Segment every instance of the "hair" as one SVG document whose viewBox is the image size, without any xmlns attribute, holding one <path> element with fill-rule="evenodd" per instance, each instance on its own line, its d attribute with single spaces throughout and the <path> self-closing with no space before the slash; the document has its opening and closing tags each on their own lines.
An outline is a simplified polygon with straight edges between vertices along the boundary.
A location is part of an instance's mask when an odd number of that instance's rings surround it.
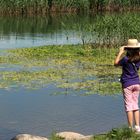
<svg viewBox="0 0 140 140">
<path fill-rule="evenodd" d="M 138 48 L 134 49 L 127 49 L 127 51 L 126 55 L 128 58 L 129 62 L 136 62 L 140 61 L 140 49 Z"/>
</svg>

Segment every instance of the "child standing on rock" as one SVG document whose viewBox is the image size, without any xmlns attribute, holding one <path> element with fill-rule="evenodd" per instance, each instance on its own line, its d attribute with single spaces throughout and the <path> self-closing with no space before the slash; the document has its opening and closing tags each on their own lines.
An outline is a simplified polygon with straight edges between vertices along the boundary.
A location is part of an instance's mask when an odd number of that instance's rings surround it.
<svg viewBox="0 0 140 140">
<path fill-rule="evenodd" d="M 136 126 L 134 128 L 136 132 L 140 132 L 140 127 L 139 122 L 140 124 L 139 113 L 139 107 L 138 102 L 140 87 L 140 82 L 138 72 L 140 65 L 140 44 L 137 39 L 129 39 L 128 42 L 127 46 L 122 46 L 119 51 L 119 52 L 116 57 L 114 63 L 115 66 L 122 66 L 122 70 L 121 81 L 124 100 L 125 109 L 127 116 L 128 124 L 130 128 L 133 128 L 133 124 L 134 125 Z"/>
</svg>

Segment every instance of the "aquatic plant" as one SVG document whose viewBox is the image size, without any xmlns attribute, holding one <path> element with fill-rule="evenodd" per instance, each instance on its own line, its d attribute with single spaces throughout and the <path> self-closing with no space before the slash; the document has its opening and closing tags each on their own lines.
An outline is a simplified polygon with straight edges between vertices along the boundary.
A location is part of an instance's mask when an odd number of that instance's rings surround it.
<svg viewBox="0 0 140 140">
<path fill-rule="evenodd" d="M 23 87 L 28 88 L 40 88 L 45 87 L 50 84 L 56 85 L 56 87 L 66 89 L 67 93 L 72 89 L 76 95 L 80 91 L 84 91 L 82 95 L 87 95 L 96 93 L 97 94 L 115 94 L 120 93 L 121 87 L 120 89 L 120 84 L 118 81 L 119 74 L 121 73 L 120 69 L 116 70 L 113 65 L 114 55 L 117 49 L 111 48 L 93 48 L 89 45 L 85 46 L 75 45 L 65 45 L 63 46 L 49 46 L 39 47 L 27 48 L 7 50 L 7 55 L 0 57 L 1 63 L 7 65 L 11 64 L 14 67 L 18 66 L 22 68 L 12 71 L 0 71 L 1 79 L 1 88 Z M 91 48 L 87 49 L 84 48 Z"/>
</svg>

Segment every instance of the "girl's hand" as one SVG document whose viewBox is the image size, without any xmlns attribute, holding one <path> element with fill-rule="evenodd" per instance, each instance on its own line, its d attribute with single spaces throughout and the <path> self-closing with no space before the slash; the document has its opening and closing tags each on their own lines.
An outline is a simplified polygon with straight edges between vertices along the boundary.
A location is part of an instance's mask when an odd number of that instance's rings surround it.
<svg viewBox="0 0 140 140">
<path fill-rule="evenodd" d="M 125 48 L 124 50 L 125 46 L 121 46 L 123 47 L 120 47 L 119 52 L 114 61 L 114 65 L 117 66 L 121 65 L 119 63 L 122 57 L 124 52 L 125 52 Z"/>
<path fill-rule="evenodd" d="M 122 46 L 121 48 L 120 46 L 119 53 L 123 54 L 125 52 L 125 48 L 124 50 L 125 46 Z"/>
</svg>

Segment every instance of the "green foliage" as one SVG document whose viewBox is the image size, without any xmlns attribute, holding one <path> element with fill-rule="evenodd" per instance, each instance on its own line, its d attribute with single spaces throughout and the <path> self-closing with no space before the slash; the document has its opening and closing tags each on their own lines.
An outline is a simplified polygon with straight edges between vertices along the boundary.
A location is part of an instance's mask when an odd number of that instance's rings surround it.
<svg viewBox="0 0 140 140">
<path fill-rule="evenodd" d="M 140 138 L 140 134 L 136 134 L 133 130 L 127 127 L 121 127 L 123 128 L 119 128 L 113 129 L 109 132 L 107 134 L 101 135 L 96 135 L 92 138 L 95 140 L 139 140 Z"/>
<path fill-rule="evenodd" d="M 83 8 L 81 7 L 86 8 L 90 7 L 89 6 L 89 1 L 87 0 L 55 0 L 54 2 L 58 5 L 66 7 L 67 7 L 71 8 L 69 7 L 74 8 Z"/>
<path fill-rule="evenodd" d="M 46 7 L 48 2 L 47 0 L 0 0 L 1 7 L 10 8 L 14 8 L 15 5 L 15 8 L 18 7 L 20 8 L 28 6 L 34 6 L 37 2 L 38 7 L 40 5 L 41 6 L 42 4 L 42 7 L 45 3 Z"/>
<path fill-rule="evenodd" d="M 110 131 L 107 135 L 108 138 L 114 140 L 131 140 L 140 139 L 140 135 L 135 134 L 135 132 L 131 129 L 127 127 L 122 128 L 112 129 L 112 131 Z"/>
<path fill-rule="evenodd" d="M 121 128 L 114 128 L 110 131 L 105 134 L 101 134 L 93 135 L 93 137 L 89 140 L 140 140 L 140 134 L 136 134 L 135 131 L 134 131 L 131 129 L 125 126 Z M 50 140 L 63 140 L 63 138 L 57 136 L 56 133 L 53 133 L 50 138 Z"/>
<path fill-rule="evenodd" d="M 34 14 L 35 14 L 39 13 L 43 11 L 43 8 L 46 8 L 44 9 L 48 8 L 48 0 L 0 0 L 0 8 L 1 8 L 0 12 L 4 14 L 6 13 L 7 14 L 22 14 L 27 13 L 25 14 L 29 13 L 28 14 L 32 12 Z M 28 10 L 29 9 L 31 10 Z"/>
<path fill-rule="evenodd" d="M 140 32 L 139 34 L 140 25 L 140 21 L 139 14 L 133 13 L 132 12 L 130 13 L 110 14 L 96 15 L 96 17 L 94 17 L 94 23 L 90 23 L 88 20 L 83 23 L 84 22 L 80 23 L 78 22 L 74 24 L 72 28 L 78 31 L 79 35 L 80 39 L 81 37 L 82 42 L 90 43 L 93 43 L 99 45 L 111 47 L 109 46 L 119 46 L 125 43 L 128 38 L 140 38 Z M 82 43 L 84 44 L 86 43 Z"/>
<path fill-rule="evenodd" d="M 89 10 L 87 9 L 96 10 L 104 10 L 109 8 L 115 10 L 117 9 L 115 8 L 121 9 L 125 9 L 126 7 L 127 11 L 129 7 L 131 9 L 135 9 L 139 8 L 140 2 L 139 0 L 102 0 L 0 0 L 0 7 L 2 12 L 9 13 L 18 13 L 18 12 L 23 14 L 24 13 L 31 13 L 31 12 L 35 14 L 43 12 L 43 8 L 46 13 L 46 10 L 52 7 L 59 7 L 60 12 L 63 9 L 67 10 L 65 9 L 69 10 L 68 11 L 73 8 L 80 9 L 84 9 Z"/>
<path fill-rule="evenodd" d="M 64 140 L 64 138 L 62 138 L 56 135 L 56 133 L 52 133 L 51 138 L 50 136 L 49 140 Z"/>
<path fill-rule="evenodd" d="M 31 58 L 32 59 L 46 59 L 48 57 L 61 57 L 65 58 L 66 57 L 68 58 L 76 56 L 80 56 L 82 53 L 84 56 L 84 49 L 81 47 L 82 48 L 78 47 L 78 48 L 73 45 L 67 46 L 63 45 L 65 46 L 61 45 L 63 46 L 49 46 L 39 47 L 29 48 L 17 49 L 9 50 L 9 52 L 11 52 L 17 56 L 22 57 L 29 59 Z"/>
</svg>

